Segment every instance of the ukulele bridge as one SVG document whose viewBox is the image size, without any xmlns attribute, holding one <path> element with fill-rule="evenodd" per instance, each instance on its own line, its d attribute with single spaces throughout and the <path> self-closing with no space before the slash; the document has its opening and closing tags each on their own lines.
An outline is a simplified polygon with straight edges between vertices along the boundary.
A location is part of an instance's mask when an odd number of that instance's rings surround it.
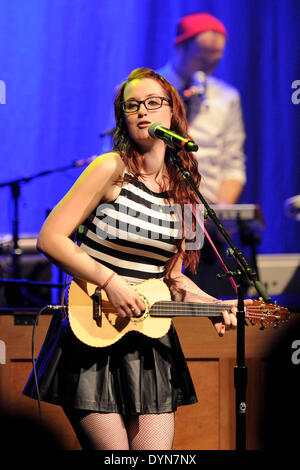
<svg viewBox="0 0 300 470">
<path fill-rule="evenodd" d="M 101 288 L 97 286 L 94 293 L 91 298 L 92 298 L 93 302 L 93 319 L 96 323 L 98 327 L 102 327 L 102 299 Z"/>
</svg>

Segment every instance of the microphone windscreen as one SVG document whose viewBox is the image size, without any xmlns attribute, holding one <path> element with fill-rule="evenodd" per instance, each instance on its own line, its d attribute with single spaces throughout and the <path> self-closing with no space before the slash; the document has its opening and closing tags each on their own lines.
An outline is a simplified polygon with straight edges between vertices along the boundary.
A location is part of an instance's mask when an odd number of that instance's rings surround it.
<svg viewBox="0 0 300 470">
<path fill-rule="evenodd" d="M 158 122 L 153 122 L 155 123 L 150 124 L 148 128 L 148 132 L 149 134 L 152 138 L 156 138 L 155 132 L 157 128 L 158 127 L 162 127 L 162 124 Z"/>
</svg>

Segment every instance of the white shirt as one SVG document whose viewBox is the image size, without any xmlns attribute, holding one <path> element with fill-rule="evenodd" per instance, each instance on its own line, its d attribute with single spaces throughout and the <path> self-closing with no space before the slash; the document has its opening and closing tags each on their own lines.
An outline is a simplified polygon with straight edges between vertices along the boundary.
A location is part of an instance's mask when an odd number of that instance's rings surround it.
<svg viewBox="0 0 300 470">
<path fill-rule="evenodd" d="M 203 106 L 201 96 L 195 95 L 189 98 L 188 118 L 189 122 L 189 134 L 199 147 L 196 155 L 199 167 L 199 171 L 202 176 L 201 185 L 201 192 L 208 202 L 214 204 L 218 202 L 218 195 L 220 186 L 223 181 L 233 179 L 245 184 L 246 180 L 244 146 L 245 134 L 239 92 L 233 87 L 223 81 L 208 75 L 206 82 L 206 100 L 207 106 Z M 169 63 L 155 72 L 167 79 L 179 92 L 185 88 L 183 80 L 175 71 Z"/>
</svg>

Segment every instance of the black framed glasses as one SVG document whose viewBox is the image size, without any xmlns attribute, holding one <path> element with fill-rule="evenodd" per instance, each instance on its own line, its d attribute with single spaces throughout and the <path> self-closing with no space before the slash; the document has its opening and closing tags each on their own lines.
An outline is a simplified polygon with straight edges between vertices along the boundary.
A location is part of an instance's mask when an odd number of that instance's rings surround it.
<svg viewBox="0 0 300 470">
<path fill-rule="evenodd" d="M 169 105 L 171 104 L 169 100 L 164 97 L 152 96 L 150 97 L 149 97 L 144 100 L 138 100 L 130 99 L 121 103 L 123 111 L 127 114 L 133 113 L 137 112 L 140 108 L 141 104 L 144 104 L 147 110 L 154 110 L 158 109 L 162 107 L 164 101 L 166 101 Z"/>
</svg>

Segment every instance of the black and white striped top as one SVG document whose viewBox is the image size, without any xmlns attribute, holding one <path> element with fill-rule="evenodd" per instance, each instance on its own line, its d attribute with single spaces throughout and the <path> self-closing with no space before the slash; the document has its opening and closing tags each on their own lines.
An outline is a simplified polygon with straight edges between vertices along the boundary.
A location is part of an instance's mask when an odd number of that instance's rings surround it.
<svg viewBox="0 0 300 470">
<path fill-rule="evenodd" d="M 101 203 L 85 221 L 79 243 L 82 249 L 92 257 L 126 278 L 129 283 L 134 284 L 150 278 L 163 278 L 165 264 L 177 251 L 177 242 L 181 234 L 181 223 L 175 207 L 166 202 L 166 193 L 155 193 L 151 191 L 141 182 L 137 180 L 129 182 L 124 182 L 119 195 L 115 201 L 108 203 Z"/>
</svg>

